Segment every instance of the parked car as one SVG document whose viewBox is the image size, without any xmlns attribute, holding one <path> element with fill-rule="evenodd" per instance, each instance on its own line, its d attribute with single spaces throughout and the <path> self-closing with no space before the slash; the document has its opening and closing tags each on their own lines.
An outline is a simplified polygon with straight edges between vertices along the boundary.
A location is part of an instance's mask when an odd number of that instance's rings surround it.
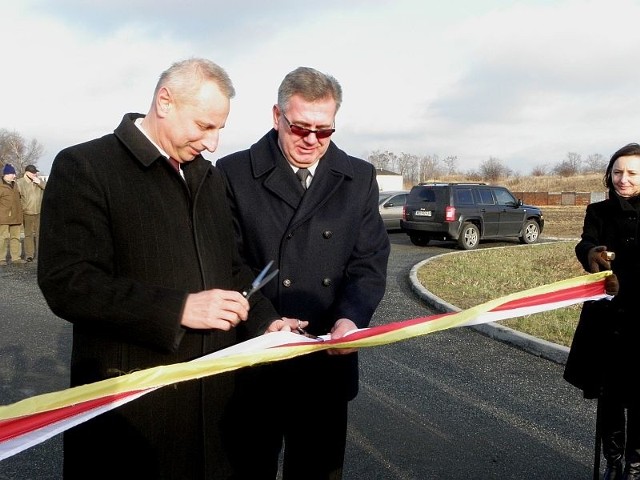
<svg viewBox="0 0 640 480">
<path fill-rule="evenodd" d="M 407 190 L 400 190 L 398 191 L 381 191 L 379 194 L 379 210 L 384 222 L 387 231 L 396 230 L 400 230 L 400 221 L 403 215 L 403 210 L 409 191 Z"/>
<path fill-rule="evenodd" d="M 516 198 L 506 187 L 489 185 L 482 183 L 441 183 L 433 182 L 420 184 L 413 187 L 408 196 L 400 226 L 409 236 L 414 245 L 425 246 L 432 240 L 456 240 L 460 248 L 467 250 L 476 249 L 480 241 L 488 238 L 514 237 L 519 239 L 521 243 L 530 244 L 537 242 L 544 227 L 544 215 L 538 207 L 523 204 L 521 200 Z"/>
</svg>

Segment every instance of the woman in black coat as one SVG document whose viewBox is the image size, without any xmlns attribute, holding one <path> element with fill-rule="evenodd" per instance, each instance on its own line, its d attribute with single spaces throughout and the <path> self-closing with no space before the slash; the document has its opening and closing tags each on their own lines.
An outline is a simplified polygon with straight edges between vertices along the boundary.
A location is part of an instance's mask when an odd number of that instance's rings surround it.
<svg viewBox="0 0 640 480">
<path fill-rule="evenodd" d="M 611 269 L 620 287 L 610 302 L 597 302 L 598 306 L 585 304 L 584 308 L 596 313 L 593 321 L 602 326 L 596 350 L 591 355 L 599 355 L 596 371 L 589 372 L 588 385 L 582 385 L 586 398 L 598 397 L 598 420 L 601 433 L 603 453 L 608 465 L 604 478 L 610 480 L 622 478 L 626 480 L 640 479 L 640 404 L 636 386 L 634 382 L 640 366 L 637 345 L 640 334 L 640 327 L 634 307 L 640 284 L 640 176 L 640 145 L 633 143 L 620 148 L 612 157 L 605 172 L 604 182 L 609 191 L 609 199 L 587 206 L 581 240 L 575 248 L 577 257 L 587 272 L 594 272 Z M 616 256 L 609 262 L 604 252 L 613 252 Z M 568 361 L 567 370 L 576 369 L 575 365 Z M 580 347 L 574 338 L 573 350 Z M 623 475 L 623 458 L 625 466 Z"/>
</svg>

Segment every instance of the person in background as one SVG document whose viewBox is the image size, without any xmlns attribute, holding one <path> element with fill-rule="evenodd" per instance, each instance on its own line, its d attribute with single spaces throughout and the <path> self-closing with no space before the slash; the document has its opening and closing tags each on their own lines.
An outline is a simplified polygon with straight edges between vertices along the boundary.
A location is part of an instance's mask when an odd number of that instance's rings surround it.
<svg viewBox="0 0 640 480">
<path fill-rule="evenodd" d="M 26 261 L 30 262 L 34 260 L 36 256 L 39 233 L 40 215 L 43 193 L 46 186 L 46 181 L 38 176 L 39 170 L 33 165 L 28 165 L 25 169 L 24 176 L 15 181 L 20 191 L 23 212 L 24 240 L 23 247 Z"/>
<path fill-rule="evenodd" d="M 637 300 L 640 289 L 640 144 L 633 143 L 620 148 L 611 158 L 604 176 L 604 182 L 609 192 L 608 199 L 587 206 L 581 239 L 575 248 L 577 258 L 587 272 L 613 270 L 613 275 L 607 278 L 606 288 L 608 293 L 615 295 L 596 320 L 608 330 L 598 335 L 597 354 L 601 354 L 598 372 L 591 372 L 591 380 L 598 382 L 590 394 L 585 388 L 585 397 L 598 397 L 598 427 L 602 441 L 602 451 L 607 463 L 604 479 L 640 480 L 640 396 L 635 381 L 640 369 L 640 357 L 637 353 L 637 344 L 640 339 L 640 324 L 637 313 Z M 606 258 L 604 252 L 613 252 L 616 256 L 611 260 Z M 572 350 L 579 346 L 572 344 Z"/>
<path fill-rule="evenodd" d="M 16 183 L 16 169 L 10 164 L 5 164 L 2 171 L 2 179 L 0 183 L 0 240 L 1 250 L 0 265 L 7 265 L 7 251 L 8 253 L 8 260 L 15 264 L 26 263 L 21 257 L 22 249 L 20 237 L 23 220 L 23 214 L 20 197 L 20 193 Z"/>
<path fill-rule="evenodd" d="M 218 170 L 200 154 L 204 151 L 214 152 L 228 116 L 234 88 L 225 70 L 209 60 L 194 58 L 175 63 L 159 77 L 147 115 L 128 113 L 113 133 L 60 151 L 54 160 L 42 203 L 38 282 L 49 307 L 58 316 L 73 323 L 71 386 L 86 384 L 148 368 L 188 361 L 237 343 L 236 326 L 250 322 L 256 331 L 291 329 L 259 292 L 247 300 L 240 292 L 251 284 L 255 274 L 240 261 L 223 180 Z M 220 427 L 233 390 L 235 371 L 163 387 L 64 432 L 64 479 L 226 479 L 231 475 L 226 446 L 222 442 Z"/>
<path fill-rule="evenodd" d="M 367 326 L 384 293 L 390 244 L 377 206 L 379 193 L 374 166 L 339 149 L 331 140 L 342 98 L 341 86 L 333 77 L 308 67 L 301 67 L 287 74 L 279 87 L 277 104 L 273 108 L 273 129 L 247 150 L 229 155 L 215 163 L 225 176 L 242 257 L 255 269 L 275 258 L 280 278 L 265 287 L 265 293 L 281 315 L 308 320 L 308 332 L 313 335 L 329 334 L 333 338 L 340 338 L 350 331 Z M 241 371 L 237 398 L 233 405 L 243 417 L 242 432 L 235 423 L 228 430 L 238 434 L 235 460 L 241 472 L 237 479 L 276 479 L 279 455 L 284 441 L 283 480 L 341 479 L 345 452 L 348 402 L 356 396 L 358 387 L 357 353 L 351 349 L 324 351 Z"/>
</svg>

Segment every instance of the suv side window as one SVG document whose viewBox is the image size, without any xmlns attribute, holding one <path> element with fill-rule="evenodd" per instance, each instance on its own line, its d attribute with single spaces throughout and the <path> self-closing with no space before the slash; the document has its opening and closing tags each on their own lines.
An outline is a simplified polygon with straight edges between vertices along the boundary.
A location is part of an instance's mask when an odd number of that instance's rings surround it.
<svg viewBox="0 0 640 480">
<path fill-rule="evenodd" d="M 495 201 L 491 192 L 489 189 L 482 189 L 482 188 L 477 190 L 478 193 L 480 198 L 479 204 L 486 205 L 494 205 Z"/>
<path fill-rule="evenodd" d="M 455 199 L 456 205 L 474 205 L 472 190 L 467 188 L 463 189 L 455 189 Z"/>
<path fill-rule="evenodd" d="M 516 201 L 514 197 L 507 191 L 503 189 L 493 189 L 496 198 L 499 205 L 515 205 Z"/>
</svg>

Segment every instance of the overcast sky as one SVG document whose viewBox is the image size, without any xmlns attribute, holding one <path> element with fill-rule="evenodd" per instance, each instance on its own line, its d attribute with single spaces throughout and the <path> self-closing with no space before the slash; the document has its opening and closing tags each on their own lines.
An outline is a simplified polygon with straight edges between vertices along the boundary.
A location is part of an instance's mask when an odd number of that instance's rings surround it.
<svg viewBox="0 0 640 480">
<path fill-rule="evenodd" d="M 158 75 L 174 61 L 194 56 L 208 57 L 229 71 L 237 92 L 217 153 L 205 155 L 211 160 L 251 145 L 271 127 L 271 111 L 282 76 L 299 66 L 310 66 L 334 75 L 342 84 L 344 96 L 333 139 L 340 148 L 363 158 L 376 149 L 420 155 L 457 156 L 459 170 L 477 169 L 482 162 L 493 156 L 520 173 L 528 174 L 534 166 L 558 164 L 571 151 L 586 157 L 597 152 L 607 157 L 624 144 L 640 141 L 640 27 L 640 0 L 555 1 L 531 0 L 328 0 L 309 2 L 298 0 L 91 0 L 0 0 L 1 89 L 0 127 L 39 141 L 46 150 L 38 165 L 45 174 L 59 149 L 114 131 L 124 112 L 147 112 Z"/>
</svg>

